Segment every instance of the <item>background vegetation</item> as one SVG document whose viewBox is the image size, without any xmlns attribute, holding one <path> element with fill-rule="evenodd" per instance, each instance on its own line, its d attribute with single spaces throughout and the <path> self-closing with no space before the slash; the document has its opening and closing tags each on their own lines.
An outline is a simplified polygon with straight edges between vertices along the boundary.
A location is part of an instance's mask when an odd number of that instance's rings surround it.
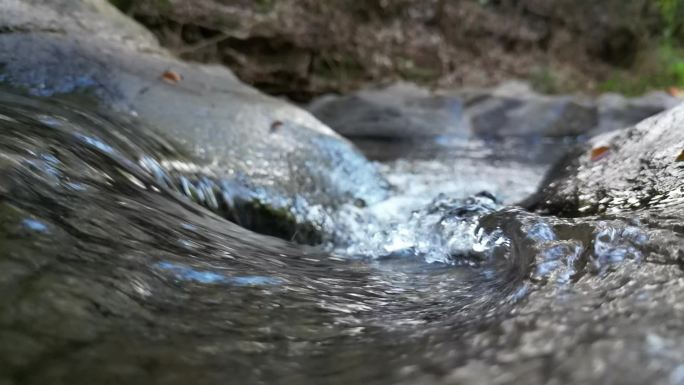
<svg viewBox="0 0 684 385">
<path fill-rule="evenodd" d="M 655 89 L 684 88 L 684 0 L 307 0 L 110 0 L 118 7 L 151 29 L 165 46 L 187 60 L 224 63 L 243 80 L 269 93 L 306 101 L 320 93 L 344 92 L 370 84 L 406 80 L 437 87 L 490 86 L 514 78 L 527 80 L 540 91 L 553 93 L 614 91 L 632 95 Z"/>
<path fill-rule="evenodd" d="M 614 91 L 632 95 L 640 94 L 653 89 L 684 88 L 684 0 L 657 0 L 663 26 L 660 30 L 660 36 L 653 40 L 650 45 L 641 52 L 633 68 L 617 71 L 612 77 L 601 84 L 600 91 Z"/>
</svg>

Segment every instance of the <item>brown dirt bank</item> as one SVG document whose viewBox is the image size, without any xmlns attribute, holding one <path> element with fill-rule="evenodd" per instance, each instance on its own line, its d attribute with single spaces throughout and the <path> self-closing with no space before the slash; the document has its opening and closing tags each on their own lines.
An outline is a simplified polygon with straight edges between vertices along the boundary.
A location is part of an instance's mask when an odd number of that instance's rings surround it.
<svg viewBox="0 0 684 385">
<path fill-rule="evenodd" d="M 657 1 L 647 0 L 341 0 L 112 0 L 123 10 L 151 29 L 164 45 L 185 59 L 226 64 L 243 80 L 271 94 L 284 95 L 303 102 L 318 94 L 349 91 L 363 84 L 402 79 L 442 87 L 492 85 L 511 78 L 529 79 L 538 89 L 546 92 L 595 91 L 617 72 L 631 69 L 665 31 L 664 22 Z"/>
</svg>

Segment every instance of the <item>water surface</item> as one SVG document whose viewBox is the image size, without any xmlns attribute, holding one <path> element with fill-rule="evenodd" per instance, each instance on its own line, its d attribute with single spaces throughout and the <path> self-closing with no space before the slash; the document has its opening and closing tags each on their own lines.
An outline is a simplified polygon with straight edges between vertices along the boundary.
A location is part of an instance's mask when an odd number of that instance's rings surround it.
<svg viewBox="0 0 684 385">
<path fill-rule="evenodd" d="M 308 384 L 553 383 L 584 381 L 591 383 L 684 383 L 682 312 L 684 284 L 679 267 L 667 260 L 653 260 L 650 240 L 659 235 L 676 246 L 682 234 L 655 232 L 632 215 L 571 219 L 537 216 L 512 205 L 534 191 L 551 159 L 573 144 L 569 141 L 528 140 L 499 142 L 451 138 L 411 146 L 411 151 L 365 147 L 394 186 L 391 198 L 366 208 L 352 203 L 335 210 L 311 207 L 310 218 L 323 220 L 324 240 L 319 246 L 305 246 L 246 230 L 215 209 L 225 195 L 208 193 L 223 182 L 207 179 L 206 200 L 191 196 L 189 184 L 199 180 L 167 165 L 192 163 L 174 143 L 128 118 L 103 115 L 94 108 L 3 93 L 0 97 L 0 346 L 0 384 Z"/>
</svg>

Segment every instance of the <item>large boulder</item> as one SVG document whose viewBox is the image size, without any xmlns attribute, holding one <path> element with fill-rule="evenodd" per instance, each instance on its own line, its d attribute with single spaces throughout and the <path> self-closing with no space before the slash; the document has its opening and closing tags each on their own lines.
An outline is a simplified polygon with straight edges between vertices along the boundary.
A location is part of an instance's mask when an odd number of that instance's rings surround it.
<svg viewBox="0 0 684 385">
<path fill-rule="evenodd" d="M 94 99 L 104 109 L 137 119 L 174 143 L 190 157 L 182 164 L 192 163 L 192 168 L 215 180 L 228 180 L 238 184 L 253 206 L 292 210 L 294 201 L 330 207 L 349 201 L 374 202 L 385 195 L 385 183 L 371 164 L 346 141 L 305 111 L 281 100 L 266 96 L 239 81 L 225 67 L 191 64 L 178 60 L 162 49 L 147 31 L 102 0 L 58 1 L 36 0 L 10 0 L 3 3 L 0 20 L 0 79 L 3 83 L 37 96 L 50 97 L 72 95 Z M 171 161 L 165 163 L 170 169 L 181 163 Z"/>
</svg>

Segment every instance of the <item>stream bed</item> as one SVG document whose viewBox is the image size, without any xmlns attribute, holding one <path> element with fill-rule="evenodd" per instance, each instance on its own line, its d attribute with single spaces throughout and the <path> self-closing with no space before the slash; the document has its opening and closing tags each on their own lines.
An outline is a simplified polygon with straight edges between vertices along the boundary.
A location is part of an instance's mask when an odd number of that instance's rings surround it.
<svg viewBox="0 0 684 385">
<path fill-rule="evenodd" d="M 319 219 L 323 240 L 315 246 L 302 245 L 244 229 L 217 209 L 231 198 L 230 183 L 182 174 L 193 162 L 173 144 L 132 120 L 112 118 L 91 107 L 2 92 L 0 100 L 0 384 L 437 384 L 684 383 L 684 281 L 679 264 L 657 258 L 653 252 L 677 254 L 682 234 L 656 228 L 635 214 L 606 214 L 572 219 L 530 213 L 516 204 L 535 192 L 549 166 L 581 139 L 477 139 L 446 136 L 411 144 L 357 141 L 393 187 L 388 198 L 372 204 L 346 204 L 333 210 L 314 206 L 306 207 L 308 219 Z"/>
</svg>

